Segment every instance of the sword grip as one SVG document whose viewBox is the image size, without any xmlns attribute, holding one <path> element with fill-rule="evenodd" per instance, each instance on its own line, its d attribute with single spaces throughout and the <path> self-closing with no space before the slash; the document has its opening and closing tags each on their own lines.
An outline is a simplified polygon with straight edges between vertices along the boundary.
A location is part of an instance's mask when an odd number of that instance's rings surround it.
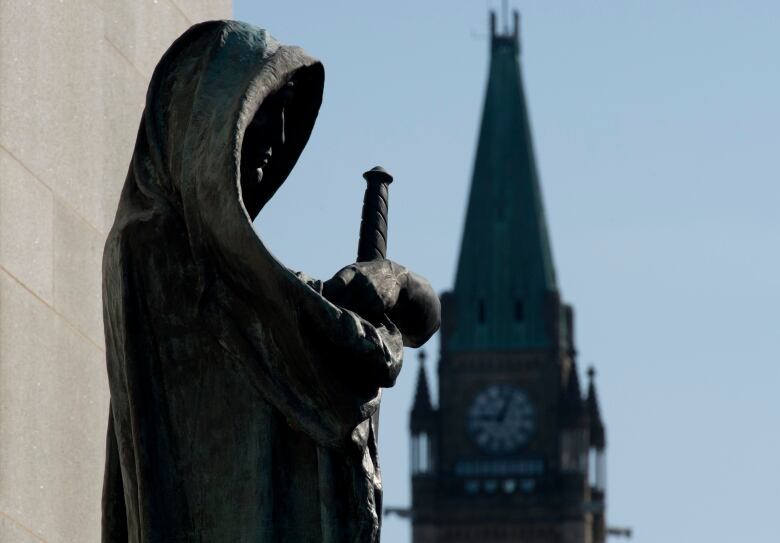
<svg viewBox="0 0 780 543">
<path fill-rule="evenodd" d="M 388 217 L 389 185 L 393 180 L 392 176 L 382 168 L 378 166 L 364 173 L 363 176 L 367 183 L 363 201 L 358 247 L 357 262 L 363 262 L 386 258 L 387 248 L 387 231 Z"/>
</svg>

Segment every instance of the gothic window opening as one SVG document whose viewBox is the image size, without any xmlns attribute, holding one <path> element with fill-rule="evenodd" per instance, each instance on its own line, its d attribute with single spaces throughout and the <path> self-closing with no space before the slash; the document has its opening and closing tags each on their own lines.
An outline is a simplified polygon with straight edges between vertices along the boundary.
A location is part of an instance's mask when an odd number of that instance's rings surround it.
<svg viewBox="0 0 780 543">
<path fill-rule="evenodd" d="M 524 305 L 522 299 L 516 299 L 514 305 L 514 320 L 517 322 L 524 322 Z"/>
<path fill-rule="evenodd" d="M 568 472 L 581 473 L 585 473 L 588 468 L 588 464 L 589 460 L 588 455 L 587 434 L 582 430 L 576 429 L 567 429 L 562 432 L 561 441 L 561 469 Z"/>
<path fill-rule="evenodd" d="M 432 444 L 427 433 L 423 432 L 413 436 L 411 444 L 412 475 L 421 475 L 433 472 L 432 452 Z"/>
<path fill-rule="evenodd" d="M 603 492 L 606 488 L 606 461 L 604 449 L 591 448 L 589 452 L 588 465 L 589 463 L 589 482 L 591 487 L 596 490 Z"/>
</svg>

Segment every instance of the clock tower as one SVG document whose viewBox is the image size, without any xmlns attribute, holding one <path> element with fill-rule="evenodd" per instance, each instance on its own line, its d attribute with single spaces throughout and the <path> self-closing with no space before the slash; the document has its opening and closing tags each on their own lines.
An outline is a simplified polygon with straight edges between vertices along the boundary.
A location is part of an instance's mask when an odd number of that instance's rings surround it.
<svg viewBox="0 0 780 543">
<path fill-rule="evenodd" d="M 412 518 L 414 543 L 516 542 L 533 543 L 602 543 L 605 538 L 604 504 L 605 438 L 591 369 L 587 394 L 581 390 L 574 338 L 574 309 L 562 301 L 557 284 L 535 161 L 519 63 L 519 16 L 515 11 L 512 30 L 497 31 L 495 14 L 491 13 L 490 68 L 468 206 L 454 289 L 442 295 L 442 324 L 438 382 L 438 407 L 431 402 L 423 356 L 410 423 L 412 438 Z"/>
</svg>

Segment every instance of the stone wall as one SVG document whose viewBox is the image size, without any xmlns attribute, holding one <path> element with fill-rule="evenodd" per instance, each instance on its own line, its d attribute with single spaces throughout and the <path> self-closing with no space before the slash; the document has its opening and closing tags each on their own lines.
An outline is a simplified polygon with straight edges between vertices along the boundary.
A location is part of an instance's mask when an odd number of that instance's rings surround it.
<svg viewBox="0 0 780 543">
<path fill-rule="evenodd" d="M 231 0 L 11 0 L 0 2 L 0 542 L 90 542 L 99 540 L 100 504 L 108 396 L 103 344 L 100 267 L 104 239 L 111 224 L 132 151 L 149 77 L 159 57 L 175 37 L 196 21 L 231 17 Z"/>
</svg>

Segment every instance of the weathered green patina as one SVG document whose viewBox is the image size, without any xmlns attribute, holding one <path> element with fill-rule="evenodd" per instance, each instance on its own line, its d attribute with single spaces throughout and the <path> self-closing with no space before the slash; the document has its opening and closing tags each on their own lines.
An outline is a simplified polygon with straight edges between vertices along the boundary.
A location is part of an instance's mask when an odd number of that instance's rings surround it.
<svg viewBox="0 0 780 543">
<path fill-rule="evenodd" d="M 490 70 L 468 207 L 454 291 L 456 325 L 447 345 L 449 351 L 492 350 L 548 347 L 555 341 L 545 319 L 547 294 L 557 290 L 553 260 L 548 236 L 519 63 L 519 43 L 516 35 L 494 35 L 492 39 Z"/>
</svg>

